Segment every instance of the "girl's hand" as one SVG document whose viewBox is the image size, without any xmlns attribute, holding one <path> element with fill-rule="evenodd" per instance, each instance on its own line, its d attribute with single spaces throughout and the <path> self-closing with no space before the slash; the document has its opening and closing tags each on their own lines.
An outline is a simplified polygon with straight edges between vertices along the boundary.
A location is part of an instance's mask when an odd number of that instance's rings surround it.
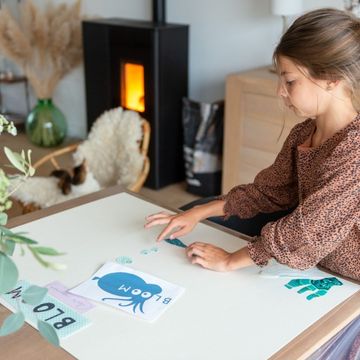
<svg viewBox="0 0 360 360">
<path fill-rule="evenodd" d="M 190 260 L 194 264 L 198 264 L 205 268 L 217 271 L 230 271 L 253 265 L 255 265 L 249 254 L 247 247 L 244 247 L 232 253 L 230 253 L 220 248 L 213 245 L 200 242 L 196 242 L 187 247 L 186 253 Z"/>
<path fill-rule="evenodd" d="M 192 230 L 197 224 L 201 219 L 197 215 L 193 208 L 189 210 L 179 214 L 170 214 L 166 212 L 157 213 L 146 217 L 146 224 L 143 226 L 146 228 L 150 228 L 156 225 L 168 224 L 163 230 L 157 238 L 157 241 L 160 241 L 166 238 L 174 238 L 178 237 L 183 236 L 192 231 Z"/>
<path fill-rule="evenodd" d="M 222 272 L 231 270 L 230 268 L 231 256 L 232 254 L 220 248 L 213 245 L 200 242 L 196 242 L 186 247 L 186 253 L 190 260 L 192 264 L 198 264 L 205 268 L 213 270 Z"/>
</svg>

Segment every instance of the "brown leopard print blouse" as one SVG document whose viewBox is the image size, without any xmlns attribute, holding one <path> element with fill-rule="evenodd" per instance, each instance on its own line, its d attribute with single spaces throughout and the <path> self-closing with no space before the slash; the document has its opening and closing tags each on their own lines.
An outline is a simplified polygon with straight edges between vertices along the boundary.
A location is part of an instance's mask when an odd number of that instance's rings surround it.
<svg viewBox="0 0 360 360">
<path fill-rule="evenodd" d="M 233 188 L 228 194 L 223 196 L 225 216 L 236 215 L 242 218 L 250 218 L 261 212 L 267 213 L 291 208 L 297 206 L 291 214 L 264 226 L 259 237 L 248 246 L 250 256 L 257 265 L 264 266 L 272 256 L 279 262 L 293 268 L 306 269 L 318 264 L 335 272 L 360 281 L 360 113 L 352 122 L 316 148 L 309 147 L 310 140 L 315 127 L 315 122 L 309 119 L 295 126 L 285 142 L 273 165 L 259 173 L 252 184 L 242 185 Z"/>
</svg>

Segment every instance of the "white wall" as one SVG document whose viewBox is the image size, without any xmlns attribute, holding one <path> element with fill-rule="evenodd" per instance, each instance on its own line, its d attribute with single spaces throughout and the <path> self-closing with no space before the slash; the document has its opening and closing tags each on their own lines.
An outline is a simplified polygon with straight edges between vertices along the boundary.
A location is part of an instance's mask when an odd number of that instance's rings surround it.
<svg viewBox="0 0 360 360">
<path fill-rule="evenodd" d="M 227 74 L 269 64 L 271 60 L 272 52 L 281 34 L 282 24 L 281 18 L 270 14 L 270 0 L 167 0 L 167 22 L 190 24 L 190 46 L 189 97 L 202 101 L 213 101 L 224 97 L 225 78 Z M 85 137 L 86 132 L 86 118 L 83 67 L 81 66 L 61 81 L 54 96 L 54 101 L 64 112 L 69 122 L 69 135 Z M 97 15 L 105 17 L 117 17 L 150 20 L 151 16 L 151 0 L 83 0 L 83 13 L 88 16 Z M 343 0 L 303 0 L 305 10 L 326 6 L 343 8 Z M 54 3 L 66 2 L 70 3 L 75 0 L 53 0 Z M 46 0 L 33 0 L 42 7 Z"/>
</svg>

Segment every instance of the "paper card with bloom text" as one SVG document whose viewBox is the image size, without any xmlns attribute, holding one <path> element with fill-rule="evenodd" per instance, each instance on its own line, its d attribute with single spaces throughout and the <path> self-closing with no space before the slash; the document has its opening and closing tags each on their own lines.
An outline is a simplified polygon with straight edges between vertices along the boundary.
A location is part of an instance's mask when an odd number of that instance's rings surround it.
<svg viewBox="0 0 360 360">
<path fill-rule="evenodd" d="M 36 328 L 37 320 L 41 320 L 51 325 L 57 333 L 60 338 L 65 338 L 90 325 L 91 321 L 86 317 L 74 310 L 74 309 L 59 301 L 54 297 L 49 294 L 45 295 L 45 296 L 41 303 L 35 306 L 23 303 L 21 300 L 21 294 L 32 285 L 26 281 L 22 280 L 18 281 L 14 289 L 0 296 L 2 303 L 13 311 L 16 311 L 19 307 L 24 314 L 26 321 L 31 325 Z"/>
<path fill-rule="evenodd" d="M 111 306 L 148 321 L 154 321 L 168 308 L 177 300 L 184 291 L 184 288 L 153 276 L 113 262 L 109 262 L 104 265 L 88 280 L 76 287 L 70 290 L 71 293 L 85 297 L 107 305 Z"/>
</svg>

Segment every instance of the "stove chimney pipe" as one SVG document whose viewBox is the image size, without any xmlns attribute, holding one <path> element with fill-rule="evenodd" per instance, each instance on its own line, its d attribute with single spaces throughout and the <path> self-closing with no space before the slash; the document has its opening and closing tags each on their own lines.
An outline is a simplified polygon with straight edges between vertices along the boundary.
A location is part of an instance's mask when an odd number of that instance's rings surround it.
<svg viewBox="0 0 360 360">
<path fill-rule="evenodd" d="M 153 18 L 153 22 L 159 24 L 165 24 L 166 22 L 166 11 L 165 4 L 166 0 L 153 0 L 152 3 Z"/>
</svg>

